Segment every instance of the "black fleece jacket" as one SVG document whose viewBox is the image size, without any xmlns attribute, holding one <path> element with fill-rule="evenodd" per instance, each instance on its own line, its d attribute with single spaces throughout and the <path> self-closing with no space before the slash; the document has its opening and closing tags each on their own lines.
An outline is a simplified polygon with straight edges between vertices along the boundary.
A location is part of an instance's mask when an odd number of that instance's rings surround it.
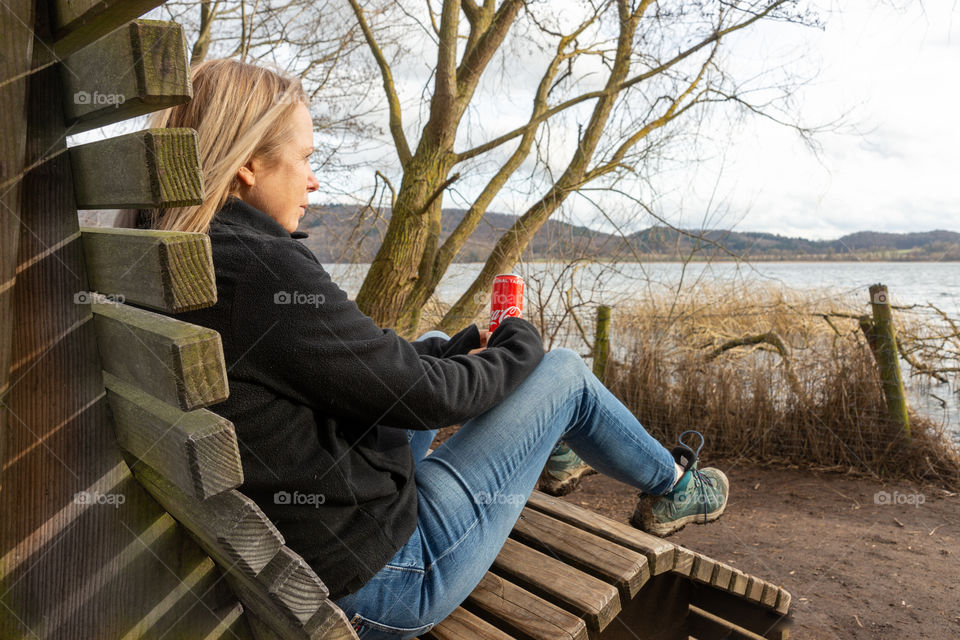
<svg viewBox="0 0 960 640">
<path fill-rule="evenodd" d="M 542 340 L 531 324 L 509 317 L 490 338 L 486 351 L 466 356 L 467 351 L 480 346 L 478 329 L 472 325 L 450 338 L 411 343 L 373 324 L 332 280 L 311 252 L 295 239 L 306 235 L 301 232 L 289 233 L 265 213 L 232 197 L 214 218 L 209 228 L 219 301 L 212 307 L 176 315 L 181 319 L 217 330 L 222 337 L 230 392 L 227 400 L 209 408 L 233 422 L 237 432 L 244 475 L 243 491 L 274 521 L 287 543 L 312 566 L 336 598 L 356 591 L 382 567 L 413 533 L 418 518 L 413 459 L 404 429 L 432 429 L 458 423 L 492 408 L 519 385 L 543 357 Z"/>
</svg>

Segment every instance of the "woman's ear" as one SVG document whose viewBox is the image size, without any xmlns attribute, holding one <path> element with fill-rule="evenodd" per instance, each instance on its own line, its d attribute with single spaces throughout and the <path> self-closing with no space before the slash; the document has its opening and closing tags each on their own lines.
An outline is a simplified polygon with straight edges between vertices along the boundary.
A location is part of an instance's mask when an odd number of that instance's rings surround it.
<svg viewBox="0 0 960 640">
<path fill-rule="evenodd" d="M 237 170 L 237 177 L 244 186 L 249 187 L 253 187 L 255 183 L 254 162 L 251 160 Z"/>
</svg>

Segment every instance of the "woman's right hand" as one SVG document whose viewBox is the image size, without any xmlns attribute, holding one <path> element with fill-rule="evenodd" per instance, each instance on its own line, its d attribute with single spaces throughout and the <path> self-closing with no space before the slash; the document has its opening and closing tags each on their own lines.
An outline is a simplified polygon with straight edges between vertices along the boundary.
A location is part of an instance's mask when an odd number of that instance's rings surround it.
<svg viewBox="0 0 960 640">
<path fill-rule="evenodd" d="M 483 351 L 486 347 L 491 333 L 489 330 L 485 330 L 481 329 L 479 332 L 481 347 L 469 350 L 466 355 L 471 355 Z"/>
</svg>

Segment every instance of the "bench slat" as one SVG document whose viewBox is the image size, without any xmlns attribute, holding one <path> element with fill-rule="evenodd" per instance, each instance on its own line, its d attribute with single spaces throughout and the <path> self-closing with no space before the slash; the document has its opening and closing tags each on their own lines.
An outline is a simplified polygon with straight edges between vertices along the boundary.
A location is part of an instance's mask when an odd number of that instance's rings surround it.
<svg viewBox="0 0 960 640">
<path fill-rule="evenodd" d="M 764 640 L 763 637 L 739 626 L 719 616 L 694 605 L 689 605 L 689 614 L 690 632 L 700 638 L 723 638 L 727 640 Z"/>
<path fill-rule="evenodd" d="M 468 608 L 499 628 L 507 628 L 511 633 L 534 640 L 587 640 L 587 628 L 585 622 L 576 616 L 532 594 L 509 581 L 488 571 L 477 586 L 467 598 Z"/>
<path fill-rule="evenodd" d="M 260 573 L 257 578 L 266 588 L 272 599 L 291 613 L 301 624 L 306 624 L 312 620 L 320 607 L 322 601 L 328 598 L 329 592 L 325 585 L 309 565 L 296 553 L 285 546 L 280 548 L 276 556 Z"/>
<path fill-rule="evenodd" d="M 158 6 L 163 4 L 164 0 L 51 0 L 54 41 L 53 51 L 56 56 L 62 59 Z"/>
<path fill-rule="evenodd" d="M 549 555 L 560 557 L 566 562 L 592 575 L 615 584 L 624 600 L 632 599 L 639 592 L 650 576 L 647 558 L 642 554 L 529 508 L 525 508 L 511 535 L 532 547 L 544 551 Z"/>
<path fill-rule="evenodd" d="M 694 552 L 694 559 L 689 577 L 693 580 L 707 584 L 710 584 L 716 565 L 716 561 L 700 553 Z"/>
<path fill-rule="evenodd" d="M 515 640 L 513 637 L 466 610 L 460 606 L 422 637 L 431 640 Z"/>
<path fill-rule="evenodd" d="M 185 128 L 158 128 L 145 130 L 69 148 L 73 176 L 76 205 L 78 209 L 109 209 L 174 207 L 200 204 L 204 198 L 196 130 Z"/>
<path fill-rule="evenodd" d="M 293 621 L 286 615 L 264 599 L 262 588 L 249 578 L 242 578 L 230 572 L 225 578 L 231 587 L 246 605 L 246 610 L 253 634 L 257 640 L 356 640 L 357 636 L 341 610 L 329 600 L 322 601 L 314 617 L 309 624 L 305 626 Z"/>
<path fill-rule="evenodd" d="M 80 227 L 89 286 L 93 290 L 105 294 L 121 296 L 125 302 L 166 312 L 175 313 L 211 306 L 217 302 L 215 279 L 209 236 L 199 233 L 147 230 Z"/>
<path fill-rule="evenodd" d="M 122 304 L 93 302 L 92 307 L 103 369 L 123 380 L 136 385 L 158 399 L 188 411 L 220 402 L 228 397 L 229 392 L 220 334 L 214 330 L 185 322 L 167 316 Z"/>
<path fill-rule="evenodd" d="M 547 514 L 575 526 L 644 554 L 647 558 L 652 576 L 671 570 L 674 564 L 674 544 L 558 498 L 553 497 L 539 491 L 534 491 L 528 501 L 527 506 Z"/>
<path fill-rule="evenodd" d="M 192 85 L 189 78 L 185 36 L 182 27 L 177 23 L 152 20 L 136 20 L 68 57 L 61 65 L 61 76 L 64 89 L 64 115 L 71 134 L 95 128 L 189 101 L 192 96 Z"/>
<path fill-rule="evenodd" d="M 689 577 L 695 560 L 695 554 L 690 550 L 679 545 L 675 548 L 675 559 L 673 571 L 681 575 Z"/>
<path fill-rule="evenodd" d="M 222 568 L 231 567 L 251 577 L 256 576 L 276 555 L 284 541 L 279 531 L 252 500 L 235 490 L 220 493 L 201 502 L 192 496 L 185 493 L 142 461 L 131 466 L 133 474 L 149 493 L 179 522 L 195 537 L 200 545 Z"/>
<path fill-rule="evenodd" d="M 145 392 L 105 371 L 103 375 L 116 430 L 119 445 L 138 459 L 146 463 L 186 494 L 202 500 L 240 486 L 244 481 L 235 430 L 229 421 L 207 410 L 184 412 L 171 405 L 160 401 Z"/>
<path fill-rule="evenodd" d="M 621 610 L 621 604 L 617 588 L 566 564 L 562 561 L 530 548 L 508 537 L 493 564 L 497 574 L 505 576 L 516 584 L 551 602 L 559 605 L 584 619 L 591 631 L 601 632 Z"/>
</svg>

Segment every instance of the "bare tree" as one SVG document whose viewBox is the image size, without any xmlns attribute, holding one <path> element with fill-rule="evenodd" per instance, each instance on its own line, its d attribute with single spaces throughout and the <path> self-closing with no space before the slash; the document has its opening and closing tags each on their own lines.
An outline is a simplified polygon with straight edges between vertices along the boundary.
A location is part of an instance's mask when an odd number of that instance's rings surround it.
<svg viewBox="0 0 960 640">
<path fill-rule="evenodd" d="M 388 113 L 389 132 L 403 173 L 384 240 L 356 299 L 359 306 L 379 323 L 409 335 L 417 328 L 420 311 L 495 197 L 509 184 L 527 180 L 539 187 L 534 202 L 501 237 L 476 280 L 446 314 L 439 327 L 450 331 L 477 313 L 495 274 L 512 268 L 536 232 L 570 195 L 592 183 L 609 185 L 639 172 L 652 154 L 661 153 L 666 133 L 685 118 L 725 103 L 796 126 L 779 111 L 792 86 L 765 86 L 766 91 L 753 97 L 749 86 L 738 84 L 724 67 L 722 47 L 734 34 L 762 21 L 815 22 L 796 0 L 679 0 L 668 2 L 617 0 L 572 2 L 565 4 L 513 1 L 443 0 L 437 8 L 429 1 L 421 14 L 413 15 L 407 3 L 349 0 L 358 26 L 379 69 Z M 483 114 L 469 112 L 481 79 L 493 59 L 502 67 L 490 73 L 502 76 L 528 73 L 532 57 L 507 50 L 520 44 L 545 51 L 526 123 L 479 141 L 473 132 L 496 127 L 496 123 L 483 123 Z M 429 109 L 417 140 L 408 140 L 401 100 L 393 74 L 407 52 L 398 44 L 416 37 L 432 47 Z M 467 214 L 448 237 L 440 243 L 444 194 L 483 158 L 496 166 L 472 196 Z M 562 166 L 550 158 L 550 125 L 572 114 L 579 120 L 576 146 Z M 461 130 L 466 114 L 481 124 Z"/>
</svg>

